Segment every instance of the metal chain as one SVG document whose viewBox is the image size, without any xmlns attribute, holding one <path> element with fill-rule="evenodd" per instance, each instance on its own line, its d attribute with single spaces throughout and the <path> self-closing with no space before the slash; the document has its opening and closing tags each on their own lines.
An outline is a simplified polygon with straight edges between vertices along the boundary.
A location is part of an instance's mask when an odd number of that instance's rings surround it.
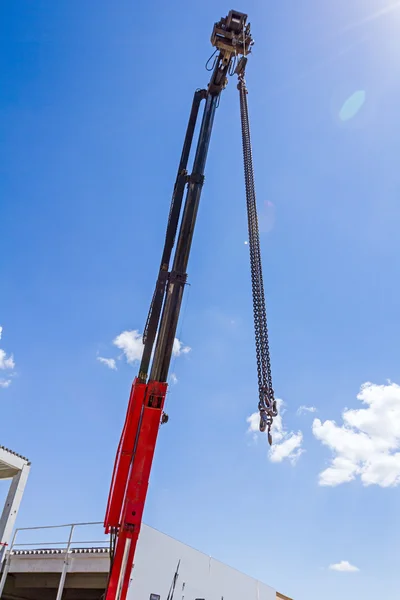
<svg viewBox="0 0 400 600">
<path fill-rule="evenodd" d="M 254 318 L 257 367 L 258 378 L 259 398 L 258 408 L 260 413 L 260 431 L 264 432 L 268 429 L 268 440 L 272 445 L 271 428 L 274 419 L 278 414 L 272 383 L 272 379 L 266 310 L 262 270 L 258 222 L 250 132 L 247 99 L 247 91 L 243 70 L 239 75 L 238 90 L 239 88 L 244 168 L 248 223 L 248 227 Z"/>
</svg>

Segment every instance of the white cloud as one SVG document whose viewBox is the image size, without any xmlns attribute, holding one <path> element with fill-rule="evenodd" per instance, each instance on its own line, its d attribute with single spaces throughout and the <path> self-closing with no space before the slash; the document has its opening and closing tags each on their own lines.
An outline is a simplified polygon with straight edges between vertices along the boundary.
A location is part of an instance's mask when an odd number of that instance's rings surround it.
<svg viewBox="0 0 400 600">
<path fill-rule="evenodd" d="M 3 370 L 11 370 L 15 368 L 15 364 L 14 360 L 13 355 L 7 356 L 5 351 L 2 349 L 0 349 L 0 369 Z M 1 339 L 3 331 L 3 327 L 1 325 L 0 327 L 0 339 Z"/>
<path fill-rule="evenodd" d="M 136 330 L 132 330 L 130 331 L 125 331 L 120 334 L 114 339 L 113 344 L 117 347 L 122 350 L 126 358 L 127 362 L 131 364 L 141 359 L 143 351 L 143 346 L 142 335 Z"/>
<path fill-rule="evenodd" d="M 109 368 L 113 370 L 117 370 L 116 363 L 115 359 L 111 358 L 109 358 L 99 357 L 101 356 L 97 357 L 97 360 L 108 367 Z"/>
<path fill-rule="evenodd" d="M 292 432 L 285 434 L 285 438 L 282 442 L 273 444 L 270 450 L 270 458 L 271 462 L 281 462 L 287 457 L 293 465 L 297 462 L 304 450 L 301 448 L 303 440 L 303 435 L 301 431 L 297 433 Z"/>
<path fill-rule="evenodd" d="M 259 416 L 259 412 L 255 412 L 246 419 L 246 421 L 249 425 L 248 432 L 252 432 L 254 433 L 259 431 L 259 421 L 260 417 Z"/>
<path fill-rule="evenodd" d="M 170 378 L 172 384 L 176 384 L 178 383 L 178 379 L 175 373 L 171 373 Z"/>
<path fill-rule="evenodd" d="M 333 456 L 329 467 L 319 474 L 319 484 L 323 486 L 336 486 L 340 484 L 349 482 L 359 477 L 364 485 L 378 485 L 382 487 L 393 487 L 400 484 L 400 386 L 390 382 L 386 385 L 376 385 L 368 382 L 361 386 L 357 399 L 364 404 L 365 408 L 355 409 L 344 409 L 342 414 L 343 424 L 339 426 L 334 421 L 330 420 L 323 422 L 319 419 L 314 419 L 312 429 L 314 436 L 331 450 Z"/>
<path fill-rule="evenodd" d="M 316 407 L 312 406 L 308 406 L 302 405 L 297 410 L 297 415 L 300 415 L 306 412 L 314 413 L 318 411 L 317 410 Z"/>
<path fill-rule="evenodd" d="M 274 418 L 273 424 L 271 428 L 271 432 L 273 440 L 273 444 L 269 449 L 269 458 L 271 462 L 281 462 L 286 458 L 294 465 L 304 451 L 302 447 L 303 437 L 301 430 L 296 433 L 292 431 L 288 432 L 285 428 L 283 424 L 282 418 L 285 411 L 284 407 L 284 403 L 281 399 L 277 399 L 277 407 L 279 412 L 278 416 Z M 253 434 L 255 440 L 259 431 L 259 413 L 255 412 L 246 419 L 249 425 L 248 432 Z"/>
<path fill-rule="evenodd" d="M 173 356 L 179 357 L 182 354 L 188 354 L 191 350 L 192 349 L 188 346 L 184 346 L 181 341 L 177 338 L 174 339 L 173 348 Z"/>
<path fill-rule="evenodd" d="M 3 370 L 10 369 L 14 369 L 15 365 L 13 355 L 7 356 L 4 350 L 0 349 L 0 369 Z"/>
<path fill-rule="evenodd" d="M 120 334 L 114 339 L 113 344 L 117 347 L 122 350 L 128 363 L 132 364 L 137 361 L 141 360 L 144 347 L 143 343 L 142 334 L 140 334 L 138 330 L 132 330 L 128 331 L 125 331 Z M 178 338 L 174 338 L 172 355 L 178 357 L 184 354 L 188 354 L 191 350 L 190 346 L 185 346 Z"/>
<path fill-rule="evenodd" d="M 340 572 L 358 572 L 359 570 L 357 567 L 351 564 L 347 561 L 341 561 L 341 562 L 334 564 L 330 565 L 328 569 Z"/>
<path fill-rule="evenodd" d="M 13 370 L 15 367 L 15 363 L 14 358 L 12 354 L 8 356 L 4 350 L 0 348 L 0 370 L 7 371 Z M 4 379 L 3 377 L 0 381 L 0 388 L 8 388 L 11 384 L 11 379 Z M 0 339 L 1 339 L 4 327 L 0 326 Z M 11 374 L 7 375 L 11 377 Z"/>
</svg>

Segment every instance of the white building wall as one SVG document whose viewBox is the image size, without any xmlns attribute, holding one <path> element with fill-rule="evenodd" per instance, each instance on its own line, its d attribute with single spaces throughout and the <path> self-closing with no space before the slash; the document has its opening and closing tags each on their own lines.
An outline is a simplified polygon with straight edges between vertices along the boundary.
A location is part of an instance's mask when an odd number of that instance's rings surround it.
<svg viewBox="0 0 400 600">
<path fill-rule="evenodd" d="M 150 594 L 159 595 L 161 600 L 166 600 L 179 560 L 180 560 L 179 576 L 176 585 L 174 596 L 174 600 L 241 600 L 276 600 L 276 594 L 275 590 L 180 542 L 143 524 L 138 543 L 132 580 L 128 595 L 128 600 L 150 600 Z"/>
</svg>

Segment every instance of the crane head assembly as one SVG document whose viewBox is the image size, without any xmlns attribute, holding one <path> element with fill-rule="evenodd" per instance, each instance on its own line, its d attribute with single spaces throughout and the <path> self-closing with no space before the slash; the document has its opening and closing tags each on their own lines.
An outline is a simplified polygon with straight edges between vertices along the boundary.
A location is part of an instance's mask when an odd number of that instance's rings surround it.
<svg viewBox="0 0 400 600">
<path fill-rule="evenodd" d="M 242 57 L 241 63 L 247 62 L 247 55 L 251 52 L 251 48 L 254 43 L 250 30 L 250 25 L 247 21 L 247 16 L 246 14 L 231 10 L 227 17 L 222 18 L 214 26 L 211 37 L 211 42 L 215 49 L 214 55 L 219 51 L 219 55 L 215 58 L 213 67 L 214 69 L 208 88 L 209 93 L 215 95 L 220 93 L 227 83 L 227 74 L 233 74 L 238 57 Z"/>
<path fill-rule="evenodd" d="M 204 179 L 205 168 L 215 114 L 222 90 L 226 87 L 228 75 L 238 74 L 248 227 L 259 395 L 260 431 L 268 431 L 268 438 L 271 444 L 270 428 L 277 411 L 272 384 L 267 325 L 252 158 L 245 75 L 246 64 L 253 42 L 246 14 L 232 11 L 214 25 L 211 42 L 215 49 L 207 65 L 212 61 L 210 81 L 207 88 L 195 91 L 172 196 L 163 250 L 157 279 L 143 335 L 143 352 L 138 374 L 132 385 L 125 422 L 116 456 L 104 525 L 106 533 L 110 535 L 111 567 L 104 600 L 126 600 L 142 518 L 157 438 L 160 425 L 169 422 L 164 410 L 168 375 L 184 290 L 187 280 L 187 269 L 193 236 Z M 205 101 L 191 172 L 188 171 L 188 163 L 202 100 Z"/>
<path fill-rule="evenodd" d="M 251 47 L 254 43 L 250 31 L 250 23 L 247 23 L 247 16 L 246 14 L 231 10 L 227 17 L 221 18 L 221 20 L 215 23 L 211 37 L 211 44 L 224 54 L 223 63 L 228 64 L 232 55 L 248 55 L 251 51 Z"/>
</svg>

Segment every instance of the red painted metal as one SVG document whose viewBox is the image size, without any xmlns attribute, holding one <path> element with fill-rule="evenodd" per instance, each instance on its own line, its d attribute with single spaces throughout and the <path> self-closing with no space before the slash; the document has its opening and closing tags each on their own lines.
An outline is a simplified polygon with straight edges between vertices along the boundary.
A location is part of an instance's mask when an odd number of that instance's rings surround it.
<svg viewBox="0 0 400 600">
<path fill-rule="evenodd" d="M 167 390 L 167 384 L 158 382 L 140 383 L 137 377 L 132 386 L 125 423 L 117 452 L 104 525 L 107 534 L 113 530 L 116 534 L 116 545 L 105 600 L 125 600 L 128 588 L 136 546 L 140 530 L 156 443 Z"/>
</svg>

